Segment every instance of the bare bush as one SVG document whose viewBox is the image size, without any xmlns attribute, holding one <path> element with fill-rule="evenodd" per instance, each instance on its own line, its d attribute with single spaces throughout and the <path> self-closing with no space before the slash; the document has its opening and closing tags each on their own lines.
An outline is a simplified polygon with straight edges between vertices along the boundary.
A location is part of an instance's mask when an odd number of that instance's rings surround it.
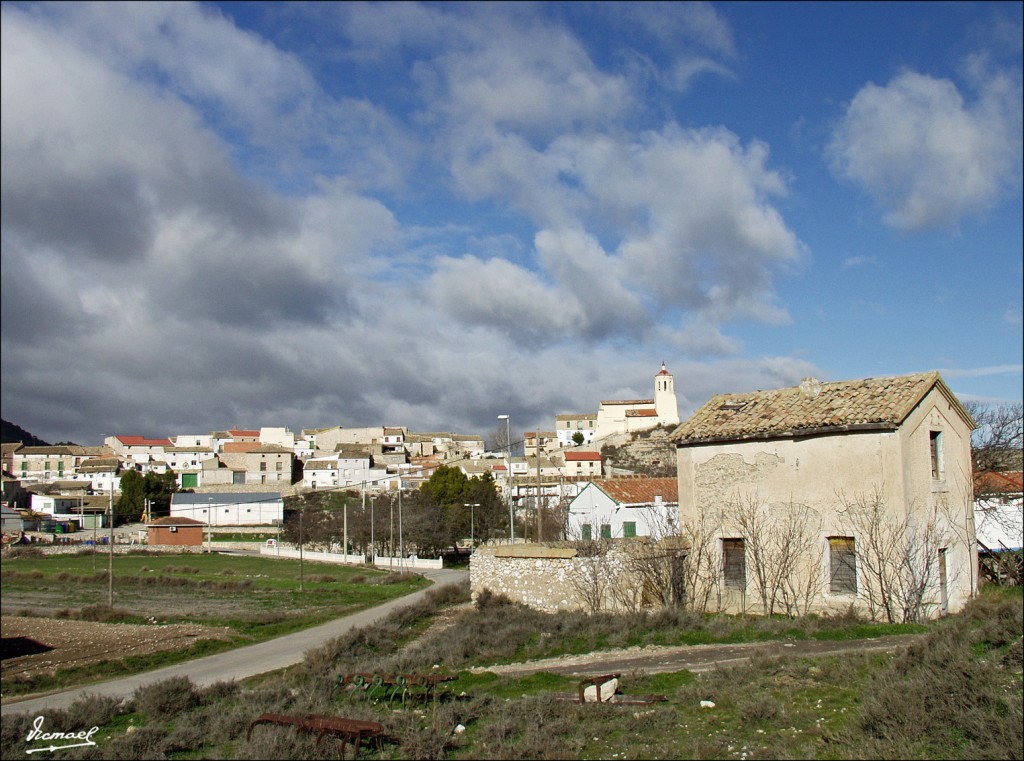
<svg viewBox="0 0 1024 761">
<path fill-rule="evenodd" d="M 898 515 L 889 507 L 880 487 L 873 492 L 853 498 L 840 494 L 838 498 L 843 507 L 839 512 L 840 521 L 857 540 L 857 558 L 867 582 L 863 593 L 873 620 L 883 616 L 889 622 L 919 622 L 929 617 L 929 611 L 935 604 L 933 597 L 938 581 L 936 558 L 940 547 L 946 546 L 952 537 L 949 529 L 942 528 L 950 523 L 941 519 L 939 508 L 906 511 L 904 515 Z"/>
<path fill-rule="evenodd" d="M 182 676 L 168 679 L 138 688 L 133 695 L 133 700 L 136 706 L 152 718 L 161 717 L 168 717 L 189 711 L 200 704 L 201 698 L 194 685 L 189 678 Z"/>
</svg>

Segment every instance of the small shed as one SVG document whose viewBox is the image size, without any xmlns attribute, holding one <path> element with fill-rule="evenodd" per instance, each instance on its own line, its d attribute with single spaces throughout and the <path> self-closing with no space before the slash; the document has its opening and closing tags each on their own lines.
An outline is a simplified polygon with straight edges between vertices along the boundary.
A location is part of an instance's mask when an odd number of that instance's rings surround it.
<svg viewBox="0 0 1024 761">
<path fill-rule="evenodd" d="M 0 512 L 2 512 L 2 532 L 11 534 L 24 532 L 24 521 L 21 514 L 5 505 L 0 507 Z"/>
<path fill-rule="evenodd" d="M 201 546 L 203 542 L 203 530 L 206 524 L 200 521 L 184 517 L 175 517 L 171 516 L 157 519 L 147 524 L 147 541 L 149 545 L 164 545 Z"/>
</svg>

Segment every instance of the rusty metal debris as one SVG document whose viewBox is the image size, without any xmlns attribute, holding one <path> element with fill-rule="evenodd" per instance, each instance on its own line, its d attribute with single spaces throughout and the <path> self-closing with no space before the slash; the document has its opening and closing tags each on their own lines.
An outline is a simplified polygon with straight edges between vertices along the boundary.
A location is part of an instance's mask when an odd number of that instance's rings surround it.
<svg viewBox="0 0 1024 761">
<path fill-rule="evenodd" d="M 339 674 L 335 679 L 340 687 L 351 686 L 352 692 L 350 699 L 358 695 L 363 695 L 369 700 L 387 700 L 391 702 L 400 698 L 403 704 L 408 700 L 421 700 L 428 701 L 437 697 L 437 684 L 455 680 L 457 676 L 440 674 L 403 674 L 351 673 L 344 675 Z"/>
</svg>

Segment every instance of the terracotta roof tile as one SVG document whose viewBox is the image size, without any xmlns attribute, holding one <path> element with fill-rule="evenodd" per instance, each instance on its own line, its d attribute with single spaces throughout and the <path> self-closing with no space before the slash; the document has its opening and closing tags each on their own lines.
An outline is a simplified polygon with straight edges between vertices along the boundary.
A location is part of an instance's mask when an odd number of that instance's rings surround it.
<svg viewBox="0 0 1024 761">
<path fill-rule="evenodd" d="M 674 478 L 653 478 L 621 477 L 606 479 L 596 479 L 592 481 L 595 485 L 616 501 L 623 504 L 655 504 L 655 497 L 660 497 L 664 503 L 678 503 L 678 480 Z"/>
<path fill-rule="evenodd" d="M 843 430 L 862 427 L 869 429 L 895 429 L 937 383 L 959 407 L 958 402 L 936 371 L 920 374 L 824 383 L 812 381 L 804 392 L 800 386 L 750 393 L 715 396 L 675 430 L 670 438 L 678 443 L 717 441 L 792 435 L 833 428 Z M 960 407 L 963 415 L 969 420 L 967 413 Z"/>
</svg>

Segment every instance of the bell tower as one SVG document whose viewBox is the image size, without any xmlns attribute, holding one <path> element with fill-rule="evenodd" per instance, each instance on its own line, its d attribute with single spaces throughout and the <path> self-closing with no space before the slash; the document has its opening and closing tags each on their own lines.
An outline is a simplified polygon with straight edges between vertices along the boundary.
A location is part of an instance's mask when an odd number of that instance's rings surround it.
<svg viewBox="0 0 1024 761">
<path fill-rule="evenodd" d="M 674 377 L 667 369 L 663 360 L 660 372 L 655 377 L 655 407 L 660 424 L 673 426 L 679 424 L 678 406 L 674 388 Z"/>
</svg>

